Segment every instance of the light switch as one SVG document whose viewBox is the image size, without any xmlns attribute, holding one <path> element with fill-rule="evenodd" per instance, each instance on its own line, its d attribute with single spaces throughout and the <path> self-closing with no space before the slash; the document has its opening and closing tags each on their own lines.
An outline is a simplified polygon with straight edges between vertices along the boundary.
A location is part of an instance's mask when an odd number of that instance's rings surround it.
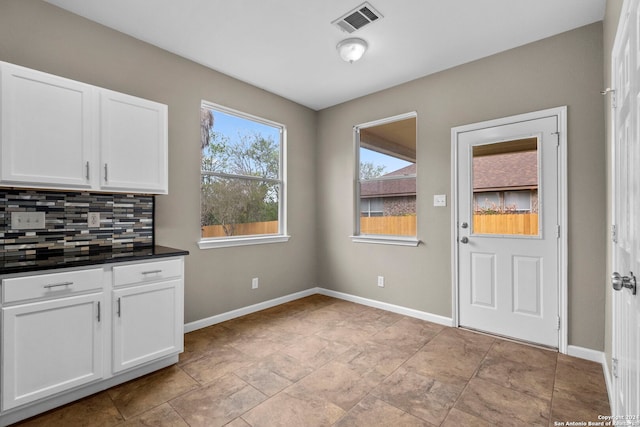
<svg viewBox="0 0 640 427">
<path fill-rule="evenodd" d="M 45 229 L 45 212 L 11 212 L 11 229 L 15 230 L 26 229 Z"/>
<path fill-rule="evenodd" d="M 444 207 L 447 205 L 446 200 L 446 195 L 444 194 L 442 195 L 434 195 L 433 198 L 433 205 L 436 207 Z"/>
</svg>

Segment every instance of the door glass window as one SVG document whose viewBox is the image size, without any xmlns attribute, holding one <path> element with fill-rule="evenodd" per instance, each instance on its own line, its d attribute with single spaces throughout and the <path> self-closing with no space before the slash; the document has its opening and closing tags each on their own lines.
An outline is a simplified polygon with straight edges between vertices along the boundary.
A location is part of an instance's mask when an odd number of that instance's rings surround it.
<svg viewBox="0 0 640 427">
<path fill-rule="evenodd" d="M 472 178 L 473 194 L 473 234 L 521 235 L 539 236 L 538 205 L 539 193 L 538 138 L 528 138 L 511 141 L 473 146 Z"/>
</svg>

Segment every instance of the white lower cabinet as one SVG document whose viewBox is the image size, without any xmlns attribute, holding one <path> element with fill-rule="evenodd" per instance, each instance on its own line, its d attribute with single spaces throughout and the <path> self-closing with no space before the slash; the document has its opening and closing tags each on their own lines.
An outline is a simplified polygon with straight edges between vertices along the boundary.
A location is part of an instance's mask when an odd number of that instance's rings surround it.
<svg viewBox="0 0 640 427">
<path fill-rule="evenodd" d="M 132 368 L 160 357 L 182 351 L 183 341 L 182 320 L 182 308 L 180 294 L 182 289 L 181 280 L 171 280 L 158 283 L 147 284 L 120 289 L 114 291 L 114 301 L 115 313 L 113 325 L 113 371 L 118 372 Z"/>
<path fill-rule="evenodd" d="M 75 296 L 13 306 L 2 309 L 3 326 L 2 345 L 3 352 L 2 367 L 2 409 L 7 410 L 100 379 L 103 375 L 102 352 L 103 335 L 102 319 L 103 292 L 86 295 Z"/>
<path fill-rule="evenodd" d="M 0 392 L 1 398 L 0 427 L 178 362 L 178 353 L 183 350 L 183 316 L 184 260 L 180 256 L 161 260 L 118 264 L 101 268 L 89 268 L 51 273 L 2 277 Z"/>
</svg>

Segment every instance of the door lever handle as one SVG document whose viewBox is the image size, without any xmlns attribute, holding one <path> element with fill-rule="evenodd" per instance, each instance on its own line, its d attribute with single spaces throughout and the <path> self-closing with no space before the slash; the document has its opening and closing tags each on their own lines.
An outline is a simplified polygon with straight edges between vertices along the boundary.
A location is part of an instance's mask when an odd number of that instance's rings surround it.
<svg viewBox="0 0 640 427">
<path fill-rule="evenodd" d="M 619 291 L 624 287 L 632 290 L 632 294 L 636 296 L 637 288 L 637 282 L 636 278 L 631 271 L 629 276 L 621 276 L 618 272 L 614 272 L 611 276 L 611 280 L 613 289 Z"/>
</svg>

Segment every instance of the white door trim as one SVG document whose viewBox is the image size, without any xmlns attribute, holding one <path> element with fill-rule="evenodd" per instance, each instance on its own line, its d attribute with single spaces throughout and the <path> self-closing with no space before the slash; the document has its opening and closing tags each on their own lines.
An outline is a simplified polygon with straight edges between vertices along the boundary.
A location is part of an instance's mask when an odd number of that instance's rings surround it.
<svg viewBox="0 0 640 427">
<path fill-rule="evenodd" d="M 566 354 L 568 350 L 568 260 L 567 256 L 568 242 L 568 227 L 567 208 L 568 204 L 567 189 L 567 106 L 554 108 L 455 127 L 451 129 L 451 155 L 452 163 L 451 172 L 452 190 L 451 230 L 452 254 L 452 322 L 454 327 L 459 327 L 459 303 L 458 299 L 459 277 L 458 271 L 459 263 L 458 245 L 454 243 L 458 241 L 458 172 L 457 143 L 459 134 L 466 132 L 554 116 L 557 117 L 559 133 L 558 180 L 558 203 L 560 227 L 560 242 L 558 254 L 559 278 L 558 312 L 560 319 L 559 341 L 558 348 L 561 353 Z"/>
</svg>

